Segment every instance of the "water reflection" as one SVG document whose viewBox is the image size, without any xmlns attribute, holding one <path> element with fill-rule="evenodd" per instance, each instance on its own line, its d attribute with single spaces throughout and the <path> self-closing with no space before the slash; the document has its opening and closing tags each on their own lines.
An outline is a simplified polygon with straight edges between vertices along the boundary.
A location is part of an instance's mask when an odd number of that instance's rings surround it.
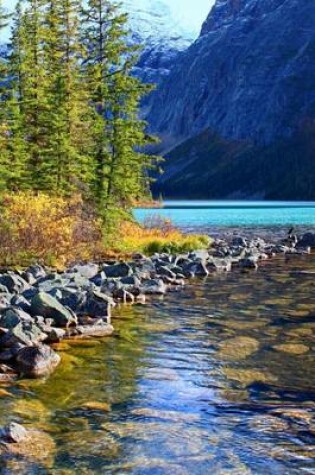
<svg viewBox="0 0 315 475">
<path fill-rule="evenodd" d="M 25 473 L 73 474 L 114 474 L 155 475 L 211 473 L 217 475 L 313 474 L 315 449 L 314 384 L 315 377 L 314 356 L 315 309 L 314 278 L 315 256 L 266 263 L 257 273 L 219 275 L 211 276 L 207 281 L 194 283 L 180 295 L 172 294 L 163 299 L 154 299 L 152 305 L 118 309 L 115 322 L 117 333 L 112 339 L 62 344 L 59 349 L 64 363 L 48 381 L 21 381 L 13 388 L 5 388 L 10 394 L 0 398 L 1 424 L 12 416 L 15 420 L 46 430 L 58 445 L 52 462 L 29 465 Z M 16 473 L 23 473 L 20 464 Z"/>
</svg>

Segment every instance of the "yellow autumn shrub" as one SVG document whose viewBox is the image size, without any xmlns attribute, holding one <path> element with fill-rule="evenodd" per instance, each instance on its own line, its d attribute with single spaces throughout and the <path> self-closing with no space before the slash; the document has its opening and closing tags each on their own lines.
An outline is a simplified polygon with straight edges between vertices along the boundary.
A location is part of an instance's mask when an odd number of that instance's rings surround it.
<svg viewBox="0 0 315 475">
<path fill-rule="evenodd" d="M 114 231 L 104 233 L 102 222 L 96 215 L 94 208 L 83 201 L 80 195 L 76 195 L 68 199 L 61 197 L 48 195 L 43 193 L 23 192 L 4 194 L 0 199 L 0 266 L 4 267 L 15 266 L 23 267 L 35 262 L 59 268 L 76 261 L 101 260 L 110 256 L 119 257 L 125 257 L 135 252 L 143 252 L 149 255 L 158 252 L 169 252 L 178 253 L 206 247 L 211 243 L 207 236 L 195 235 L 186 235 L 173 226 L 171 222 L 162 218 L 155 218 L 149 221 L 143 226 L 124 218 L 116 223 Z"/>
<path fill-rule="evenodd" d="M 70 199 L 48 195 L 42 193 L 21 192 L 3 195 L 0 202 L 0 265 L 25 265 L 33 261 L 41 262 L 48 265 L 61 266 L 78 259 L 84 260 L 93 258 L 99 251 L 102 239 L 101 223 L 95 216 L 92 210 L 86 206 L 79 195 L 74 196 Z"/>
</svg>

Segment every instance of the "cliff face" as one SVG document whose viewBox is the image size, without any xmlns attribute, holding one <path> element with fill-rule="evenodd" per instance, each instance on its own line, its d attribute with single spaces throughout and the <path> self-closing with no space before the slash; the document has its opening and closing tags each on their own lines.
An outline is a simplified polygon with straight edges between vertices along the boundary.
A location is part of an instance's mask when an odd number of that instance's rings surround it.
<svg viewBox="0 0 315 475">
<path fill-rule="evenodd" d="M 176 140 L 186 139 L 210 127 L 225 137 L 241 139 L 251 139 L 260 143 L 270 143 L 276 136 L 289 136 L 301 119 L 308 115 L 310 109 L 315 102 L 314 79 L 315 37 L 315 2 L 310 0 L 219 0 L 203 26 L 202 35 L 179 60 L 169 77 L 163 83 L 153 98 L 149 119 L 153 129 Z"/>
<path fill-rule="evenodd" d="M 185 166 L 186 181 L 185 176 L 181 176 L 184 188 L 189 189 L 189 180 L 196 172 L 196 163 L 202 154 L 198 147 L 198 138 L 204 131 L 209 131 L 227 142 L 244 144 L 258 150 L 277 150 L 278 155 L 282 153 L 277 144 L 283 144 L 302 132 L 306 124 L 313 124 L 315 119 L 315 0 L 217 0 L 202 28 L 200 37 L 185 53 L 180 56 L 170 74 L 151 97 L 148 119 L 152 130 L 162 137 L 162 149 L 170 151 L 170 160 L 166 162 L 166 174 L 160 181 L 159 191 L 168 190 L 168 195 L 172 195 L 167 184 L 176 177 L 177 170 L 175 164 L 179 153 L 186 153 L 181 159 L 191 166 Z M 256 190 L 260 196 L 269 196 L 268 181 L 264 180 L 263 189 Z M 237 193 L 238 190 L 222 187 L 222 197 Z M 213 167 L 213 157 L 209 151 L 209 162 L 202 158 L 204 168 Z M 242 195 L 255 195 L 255 190 L 243 189 Z M 301 174 L 303 174 L 303 157 L 300 156 Z M 208 192 L 204 197 L 212 197 L 210 186 Z M 242 162 L 242 166 L 247 168 L 247 162 Z M 248 168 L 252 168 L 253 163 L 248 163 Z M 216 156 L 219 165 L 220 154 Z M 255 155 L 247 160 L 255 160 Z M 180 148 L 179 144 L 187 144 Z"/>
</svg>

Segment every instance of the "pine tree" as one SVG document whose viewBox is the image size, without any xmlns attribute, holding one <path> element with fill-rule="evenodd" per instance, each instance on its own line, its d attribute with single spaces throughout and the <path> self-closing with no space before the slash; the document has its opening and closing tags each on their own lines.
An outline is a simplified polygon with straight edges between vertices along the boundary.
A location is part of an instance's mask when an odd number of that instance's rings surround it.
<svg viewBox="0 0 315 475">
<path fill-rule="evenodd" d="M 46 136 L 49 125 L 47 122 L 47 99 L 46 95 L 47 85 L 47 77 L 44 65 L 43 45 L 44 41 L 43 17 L 45 8 L 45 0 L 25 0 L 26 4 L 22 14 L 20 28 L 17 32 L 17 37 L 16 42 L 21 46 L 19 67 L 21 81 L 19 89 L 21 89 L 20 104 L 22 115 L 21 122 L 25 132 L 25 138 L 27 145 L 29 156 L 29 160 L 28 167 L 31 179 L 32 185 L 35 190 L 44 190 L 49 188 L 50 179 L 49 170 L 49 164 L 45 162 L 43 151 L 46 145 Z"/>
<path fill-rule="evenodd" d="M 7 103 L 8 81 L 8 66 L 6 58 L 0 56 L 0 100 L 1 104 L 0 111 L 0 191 L 5 190 L 7 186 L 8 179 L 10 175 L 9 172 L 10 168 L 8 151 L 9 131 L 7 120 Z M 0 44 L 4 46 L 4 37 L 2 34 L 7 26 L 10 16 L 4 8 L 1 0 L 0 1 Z"/>
<path fill-rule="evenodd" d="M 24 92 L 26 88 L 25 81 L 25 75 L 23 70 L 24 40 L 24 32 L 22 8 L 22 2 L 18 0 L 13 17 L 13 24 L 11 40 L 11 53 L 9 57 L 8 72 L 9 80 L 7 84 L 6 101 L 5 100 L 6 121 L 8 129 L 8 136 L 7 151 L 9 163 L 7 186 L 8 189 L 16 189 L 31 188 L 32 185 L 28 173 L 28 167 L 29 155 L 28 150 L 26 121 L 23 112 Z"/>
<path fill-rule="evenodd" d="M 96 165 L 95 180 L 95 192 L 99 208 L 106 220 L 112 212 L 116 213 L 120 209 L 127 209 L 135 198 L 138 198 L 146 187 L 146 168 L 151 160 L 146 155 L 139 152 L 139 148 L 146 144 L 145 123 L 138 119 L 138 110 L 141 97 L 150 89 L 130 74 L 137 58 L 135 48 L 128 45 L 127 15 L 121 13 L 119 5 L 107 0 L 89 0 L 87 9 L 83 11 L 84 41 L 88 51 L 88 59 L 86 63 L 88 81 L 91 94 L 91 100 L 97 113 L 93 127 L 95 147 L 94 156 Z"/>
<path fill-rule="evenodd" d="M 81 10 L 81 2 L 74 0 L 56 0 L 48 2 L 48 7 L 45 19 L 45 64 L 49 80 L 47 84 L 46 95 L 49 99 L 48 112 L 49 127 L 48 136 L 48 144 L 46 152 L 46 161 L 50 163 L 50 176 L 54 178 L 55 188 L 59 193 L 72 191 L 77 184 L 88 183 L 91 178 L 90 162 L 88 158 L 89 134 L 90 128 L 89 124 L 91 109 L 89 105 L 87 92 L 82 75 L 82 63 L 84 55 L 84 50 L 80 42 L 79 14 Z"/>
</svg>

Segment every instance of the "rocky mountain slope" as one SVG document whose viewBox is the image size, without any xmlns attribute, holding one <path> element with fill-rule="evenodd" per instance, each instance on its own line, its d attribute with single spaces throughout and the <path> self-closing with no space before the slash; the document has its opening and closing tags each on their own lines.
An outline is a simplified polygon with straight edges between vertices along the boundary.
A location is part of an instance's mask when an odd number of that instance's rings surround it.
<svg viewBox="0 0 315 475">
<path fill-rule="evenodd" d="M 202 29 L 199 39 L 179 57 L 175 66 L 151 98 L 148 119 L 152 130 L 162 137 L 162 151 L 169 151 L 164 174 L 155 186 L 154 191 L 169 196 L 199 198 L 245 197 L 306 199 L 315 197 L 315 1 L 309 0 L 217 0 Z"/>
</svg>

